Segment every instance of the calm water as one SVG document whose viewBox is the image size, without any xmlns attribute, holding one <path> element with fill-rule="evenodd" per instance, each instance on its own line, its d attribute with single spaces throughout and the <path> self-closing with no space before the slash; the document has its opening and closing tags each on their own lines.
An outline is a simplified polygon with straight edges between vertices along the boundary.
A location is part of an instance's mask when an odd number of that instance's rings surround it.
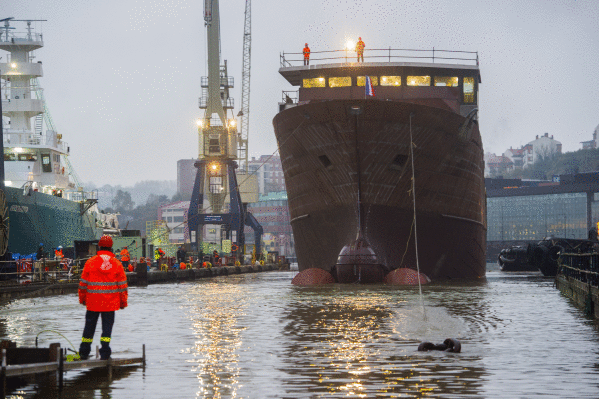
<svg viewBox="0 0 599 399">
<path fill-rule="evenodd" d="M 417 288 L 394 288 L 383 286 L 340 286 L 311 289 L 293 287 L 289 282 L 296 272 L 274 272 L 227 277 L 182 284 L 157 285 L 130 289 L 130 307 L 117 313 L 112 343 L 114 357 L 140 355 L 142 343 L 146 343 L 148 362 L 146 370 L 136 367 L 120 370 L 110 382 L 105 371 L 69 372 L 66 377 L 67 385 L 61 396 L 54 388 L 24 387 L 12 397 L 39 398 L 310 398 L 360 397 L 505 398 L 557 397 L 599 398 L 599 335 L 593 322 L 589 320 L 553 287 L 553 281 L 536 274 L 509 274 L 493 271 L 488 273 L 486 282 L 466 285 L 432 285 L 423 287 L 425 309 L 423 314 Z M 37 332 L 47 329 L 59 331 L 78 346 L 84 322 L 84 308 L 78 304 L 76 294 L 57 297 L 19 300 L 0 306 L 0 336 L 16 341 L 21 345 L 33 346 Z M 460 338 L 463 353 L 416 352 L 420 340 L 440 342 L 449 337 Z M 40 337 L 40 347 L 59 341 L 66 346 L 66 339 L 44 332 Z"/>
</svg>

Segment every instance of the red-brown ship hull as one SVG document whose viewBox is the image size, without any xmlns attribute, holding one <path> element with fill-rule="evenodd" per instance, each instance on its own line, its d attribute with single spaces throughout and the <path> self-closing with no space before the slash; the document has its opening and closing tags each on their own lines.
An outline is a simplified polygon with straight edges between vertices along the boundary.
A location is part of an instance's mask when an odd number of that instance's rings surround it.
<svg viewBox="0 0 599 399">
<path fill-rule="evenodd" d="M 299 270 L 316 267 L 330 271 L 336 263 L 340 250 L 355 240 L 358 229 L 358 165 L 360 171 L 363 233 L 370 243 L 380 262 L 390 270 L 402 267 L 416 268 L 413 198 L 411 194 L 412 175 L 410 155 L 410 113 L 414 148 L 418 257 L 420 270 L 433 280 L 461 278 L 472 279 L 484 277 L 486 231 L 483 152 L 478 125 L 451 111 L 407 102 L 368 100 L 333 100 L 296 106 L 280 112 L 273 120 L 284 172 Z M 356 116 L 350 110 L 351 106 L 360 107 L 361 113 Z"/>
</svg>

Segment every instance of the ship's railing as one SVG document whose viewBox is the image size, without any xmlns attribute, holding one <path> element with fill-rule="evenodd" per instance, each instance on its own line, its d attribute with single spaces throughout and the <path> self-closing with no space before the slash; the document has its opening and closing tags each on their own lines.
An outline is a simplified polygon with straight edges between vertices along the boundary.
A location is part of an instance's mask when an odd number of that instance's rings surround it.
<svg viewBox="0 0 599 399">
<path fill-rule="evenodd" d="M 13 43 L 26 42 L 32 42 L 30 41 L 39 42 L 43 42 L 43 34 L 31 32 L 31 33 L 23 31 L 6 30 L 3 25 L 0 25 L 0 42 L 9 42 Z"/>
<path fill-rule="evenodd" d="M 282 103 L 291 104 L 297 104 L 299 97 L 299 92 L 300 91 L 297 90 L 293 91 L 282 91 Z"/>
<path fill-rule="evenodd" d="M 449 64 L 456 64 L 479 65 L 479 61 L 478 52 L 449 50 L 431 49 L 395 49 L 390 47 L 386 49 L 364 49 L 364 62 L 389 62 L 412 61 L 416 62 L 429 61 L 433 63 L 438 62 Z M 353 49 L 343 49 L 341 50 L 311 51 L 309 60 L 310 65 L 337 62 L 357 62 L 357 52 Z M 293 52 L 289 53 L 283 52 L 280 55 L 280 67 L 302 66 L 304 62 L 303 52 Z"/>
<path fill-rule="evenodd" d="M 67 142 L 62 141 L 59 134 L 52 131 L 46 131 L 46 133 L 36 133 L 24 130 L 22 131 L 13 131 L 15 130 L 7 131 L 5 130 L 3 136 L 3 142 L 5 146 L 16 147 L 20 146 L 25 147 L 34 146 L 47 147 L 52 148 L 65 153 L 69 152 L 69 146 Z"/>
<path fill-rule="evenodd" d="M 560 253 L 558 261 L 558 274 L 567 277 L 586 283 L 599 288 L 599 253 L 595 251 L 588 253 Z"/>
<path fill-rule="evenodd" d="M 24 98 L 36 99 L 40 99 L 34 94 L 40 91 L 40 92 L 44 90 L 37 84 L 32 84 L 18 85 L 14 83 L 10 84 L 8 80 L 4 80 L 1 86 L 3 107 L 5 103 L 6 104 L 10 103 L 11 99 L 14 99 L 16 95 L 26 94 Z"/>
<path fill-rule="evenodd" d="M 32 282 L 45 282 L 62 281 L 66 282 L 76 280 L 78 280 L 85 263 L 91 256 L 76 259 L 64 258 L 60 260 L 56 259 L 49 259 L 43 258 L 37 261 L 35 253 L 21 258 L 20 254 L 13 254 L 13 260 L 7 261 L 0 261 L 0 280 L 4 281 L 14 279 L 28 280 Z"/>
</svg>

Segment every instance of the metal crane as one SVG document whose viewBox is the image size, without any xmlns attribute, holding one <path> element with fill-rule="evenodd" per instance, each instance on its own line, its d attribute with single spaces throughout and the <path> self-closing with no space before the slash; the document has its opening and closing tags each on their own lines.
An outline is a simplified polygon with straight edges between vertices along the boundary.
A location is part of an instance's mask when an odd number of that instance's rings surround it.
<svg viewBox="0 0 599 399">
<path fill-rule="evenodd" d="M 220 33 L 219 0 L 205 0 L 204 9 L 204 19 L 207 30 L 208 65 L 208 76 L 201 78 L 202 95 L 199 100 L 199 109 L 205 109 L 204 117 L 198 120 L 199 150 L 198 159 L 195 163 L 197 171 L 188 214 L 188 226 L 191 233 L 191 242 L 196 244 L 198 252 L 202 249 L 202 227 L 207 224 L 222 225 L 227 239 L 231 239 L 234 256 L 241 257 L 245 243 L 244 228 L 246 224 L 254 229 L 256 245 L 256 253 L 260 253 L 260 245 L 263 229 L 251 213 L 247 212 L 246 206 L 242 203 L 235 171 L 237 167 L 238 149 L 240 139 L 236 121 L 233 117 L 227 118 L 227 111 L 233 109 L 233 100 L 229 95 L 229 89 L 233 88 L 233 77 L 228 77 L 226 61 L 220 66 Z M 228 194 L 230 200 L 228 213 L 222 213 L 225 199 Z M 204 194 L 208 194 L 209 208 L 204 209 Z"/>
<path fill-rule="evenodd" d="M 250 86 L 251 64 L 251 0 L 246 0 L 243 45 L 242 83 L 241 105 L 241 109 L 238 115 L 241 119 L 240 128 L 238 154 L 239 161 L 243 162 L 243 166 L 247 171 L 248 161 L 248 146 L 249 124 L 250 109 L 249 105 L 250 99 Z"/>
</svg>

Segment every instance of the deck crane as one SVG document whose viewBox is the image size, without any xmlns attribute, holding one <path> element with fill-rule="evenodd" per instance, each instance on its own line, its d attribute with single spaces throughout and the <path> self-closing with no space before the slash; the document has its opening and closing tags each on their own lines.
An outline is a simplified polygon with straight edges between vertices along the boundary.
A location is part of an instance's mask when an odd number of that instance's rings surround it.
<svg viewBox="0 0 599 399">
<path fill-rule="evenodd" d="M 235 171 L 239 157 L 237 153 L 240 139 L 236 121 L 232 114 L 233 100 L 229 95 L 229 89 L 233 88 L 233 77 L 228 77 L 226 61 L 220 66 L 220 33 L 219 0 L 205 0 L 204 9 L 204 20 L 207 31 L 208 65 L 208 76 L 201 78 L 202 95 L 199 100 L 199 108 L 205 110 L 204 116 L 198 120 L 199 150 L 198 159 L 194 164 L 197 169 L 188 215 L 188 226 L 191 233 L 191 240 L 199 253 L 202 249 L 202 233 L 204 225 L 222 225 L 226 238 L 231 240 L 234 257 L 241 258 L 245 242 L 244 227 L 248 225 L 254 229 L 256 254 L 260 254 L 260 246 L 263 229 L 257 221 L 242 202 Z M 223 212 L 225 197 L 229 196 L 229 209 L 227 213 Z M 205 193 L 210 206 L 204 208 L 204 197 Z M 231 112 L 229 117 L 227 111 Z"/>
</svg>

